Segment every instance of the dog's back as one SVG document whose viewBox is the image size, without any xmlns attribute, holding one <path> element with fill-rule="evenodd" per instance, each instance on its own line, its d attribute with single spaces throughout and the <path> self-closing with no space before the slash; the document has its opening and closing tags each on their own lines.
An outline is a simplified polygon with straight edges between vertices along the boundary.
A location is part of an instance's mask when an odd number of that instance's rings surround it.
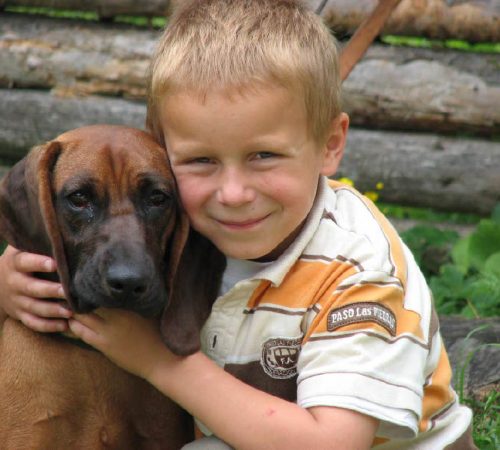
<svg viewBox="0 0 500 450">
<path fill-rule="evenodd" d="M 0 448 L 6 450 L 105 449 L 178 449 L 192 438 L 192 419 L 176 405 L 144 381 L 121 370 L 98 352 L 57 336 L 33 332 L 17 321 L 6 319 L 0 337 Z"/>
</svg>

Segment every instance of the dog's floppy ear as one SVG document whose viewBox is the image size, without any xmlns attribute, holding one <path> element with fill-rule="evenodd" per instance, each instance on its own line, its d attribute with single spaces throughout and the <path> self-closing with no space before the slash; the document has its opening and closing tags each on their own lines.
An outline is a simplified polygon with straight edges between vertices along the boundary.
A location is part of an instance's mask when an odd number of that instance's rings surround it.
<svg viewBox="0 0 500 450">
<path fill-rule="evenodd" d="M 178 355 L 188 355 L 200 350 L 200 330 L 210 313 L 211 307 L 217 296 L 226 262 L 225 257 L 212 243 L 190 227 L 187 218 L 184 214 L 177 225 L 177 230 L 172 241 L 170 263 L 173 274 L 169 288 L 169 299 L 161 319 L 161 330 L 164 342 L 172 352 Z"/>
<path fill-rule="evenodd" d="M 61 236 L 53 202 L 52 173 L 58 157 L 61 151 L 61 146 L 56 140 L 46 144 L 33 148 L 28 155 L 14 166 L 0 182 L 0 238 L 5 240 L 10 244 L 23 251 L 53 256 L 57 263 L 59 277 L 67 294 L 69 279 L 63 242 Z"/>
</svg>

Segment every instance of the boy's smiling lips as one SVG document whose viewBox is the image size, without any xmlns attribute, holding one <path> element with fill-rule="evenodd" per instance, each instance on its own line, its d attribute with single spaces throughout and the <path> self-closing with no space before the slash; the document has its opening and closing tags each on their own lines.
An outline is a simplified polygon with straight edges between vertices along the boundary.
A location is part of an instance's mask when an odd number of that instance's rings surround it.
<svg viewBox="0 0 500 450">
<path fill-rule="evenodd" d="M 215 219 L 215 221 L 226 228 L 233 230 L 247 230 L 256 226 L 265 221 L 271 214 L 268 214 L 264 216 L 256 219 L 234 220 L 223 220 Z"/>
</svg>

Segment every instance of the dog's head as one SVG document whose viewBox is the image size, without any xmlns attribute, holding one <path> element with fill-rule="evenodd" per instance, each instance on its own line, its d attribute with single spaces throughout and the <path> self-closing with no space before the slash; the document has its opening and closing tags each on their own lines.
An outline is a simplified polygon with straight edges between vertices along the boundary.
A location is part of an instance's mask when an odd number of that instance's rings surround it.
<svg viewBox="0 0 500 450">
<path fill-rule="evenodd" d="M 189 354 L 199 349 L 199 331 L 209 313 L 212 302 L 216 298 L 225 259 L 211 243 L 189 228 L 188 221 L 177 199 L 175 184 L 165 150 L 157 144 L 149 134 L 132 128 L 99 125 L 81 128 L 65 133 L 49 143 L 35 148 L 9 172 L 0 184 L 0 236 L 19 249 L 53 256 L 57 260 L 58 273 L 70 305 L 76 312 L 87 312 L 102 306 L 126 308 L 150 317 L 161 315 L 162 333 L 166 343 L 176 354 Z"/>
</svg>

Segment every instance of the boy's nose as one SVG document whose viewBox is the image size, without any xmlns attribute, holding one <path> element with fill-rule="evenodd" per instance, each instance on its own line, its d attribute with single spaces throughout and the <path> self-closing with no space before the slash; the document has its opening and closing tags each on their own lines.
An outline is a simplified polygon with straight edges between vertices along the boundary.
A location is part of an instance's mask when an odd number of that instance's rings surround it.
<svg viewBox="0 0 500 450">
<path fill-rule="evenodd" d="M 224 205 L 235 207 L 252 201 L 255 197 L 255 192 L 245 174 L 240 171 L 234 170 L 228 170 L 221 178 L 219 187 L 217 193 L 217 200 Z"/>
</svg>

